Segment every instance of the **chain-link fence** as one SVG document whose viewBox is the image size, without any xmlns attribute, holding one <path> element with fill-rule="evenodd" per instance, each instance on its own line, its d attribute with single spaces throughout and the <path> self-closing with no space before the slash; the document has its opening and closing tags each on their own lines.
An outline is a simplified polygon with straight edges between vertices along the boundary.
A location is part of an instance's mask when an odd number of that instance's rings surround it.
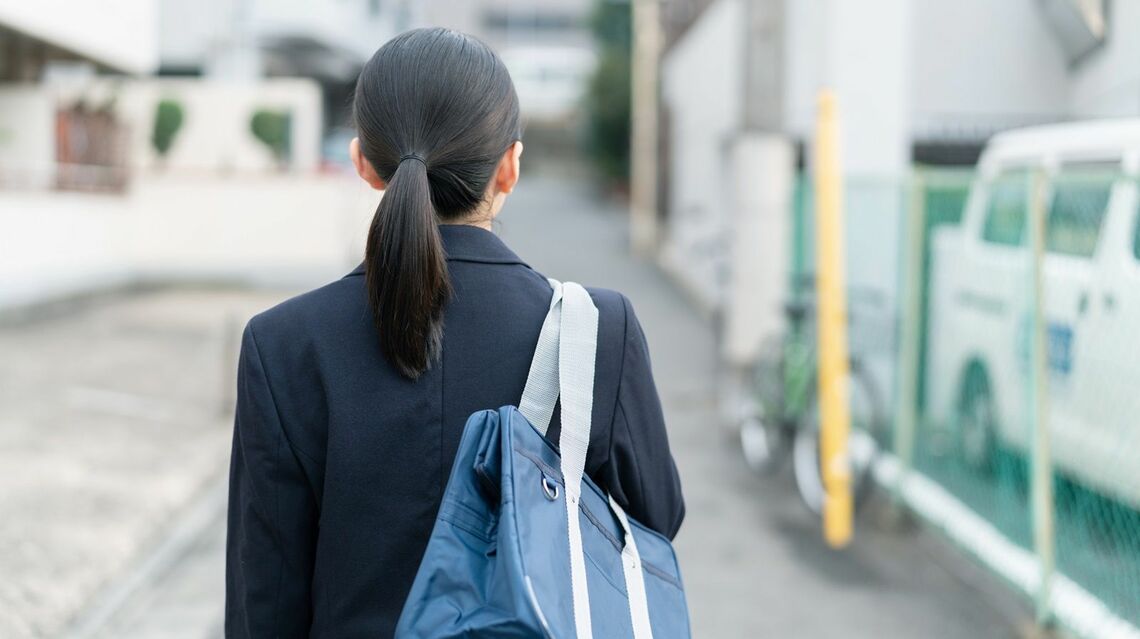
<svg viewBox="0 0 1140 639">
<path fill-rule="evenodd" d="M 900 499 L 1032 599 L 1042 622 L 1059 622 L 1082 637 L 1140 636 L 1140 375 L 1140 251 L 1140 200 L 1136 175 L 1127 175 L 1118 162 L 1090 161 L 1047 166 L 1029 163 L 993 164 L 978 174 L 944 170 L 917 170 L 906 182 L 851 179 L 845 186 L 847 268 L 853 356 L 867 361 L 880 389 L 893 389 L 892 435 L 876 466 L 876 476 Z M 793 233 L 793 284 L 801 283 L 812 269 L 812 200 L 807 180 L 796 187 Z M 875 303 L 857 313 L 866 291 L 874 292 Z"/>
</svg>

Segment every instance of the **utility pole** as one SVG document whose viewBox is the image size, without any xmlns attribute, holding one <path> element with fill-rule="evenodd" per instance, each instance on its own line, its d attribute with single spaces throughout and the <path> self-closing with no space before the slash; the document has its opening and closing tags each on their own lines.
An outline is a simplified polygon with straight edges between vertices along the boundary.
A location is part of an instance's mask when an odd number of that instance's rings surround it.
<svg viewBox="0 0 1140 639">
<path fill-rule="evenodd" d="M 753 363 L 761 341 L 782 329 L 782 317 L 779 313 L 787 295 L 789 227 L 792 188 L 795 179 L 794 150 L 783 132 L 784 68 L 784 0 L 744 0 L 742 21 L 743 58 L 739 67 L 743 85 L 740 129 L 731 142 L 729 170 L 733 189 L 729 256 L 731 276 L 724 315 L 723 357 L 731 368 L 743 369 Z"/>
<path fill-rule="evenodd" d="M 774 133 L 781 131 L 783 124 L 784 29 L 784 0 L 746 0 L 745 10 L 746 14 L 745 54 L 743 68 L 744 77 L 743 126 L 746 131 Z"/>
<path fill-rule="evenodd" d="M 742 74 L 741 119 L 738 132 L 731 141 L 728 171 L 732 186 L 728 252 L 729 278 L 723 318 L 721 354 L 724 365 L 720 407 L 728 425 L 734 426 L 742 411 L 752 406 L 748 372 L 757 359 L 761 342 L 783 330 L 783 318 L 780 312 L 787 297 L 789 277 L 790 216 L 795 175 L 794 148 L 783 133 L 784 67 L 784 0 L 744 0 L 740 25 L 743 55 L 737 70 Z"/>
<path fill-rule="evenodd" d="M 663 44 L 660 4 L 660 0 L 632 0 L 633 32 L 631 114 L 632 118 L 631 145 L 631 208 L 630 235 L 631 247 L 635 254 L 646 256 L 655 253 L 658 240 L 658 143 L 660 58 Z"/>
</svg>

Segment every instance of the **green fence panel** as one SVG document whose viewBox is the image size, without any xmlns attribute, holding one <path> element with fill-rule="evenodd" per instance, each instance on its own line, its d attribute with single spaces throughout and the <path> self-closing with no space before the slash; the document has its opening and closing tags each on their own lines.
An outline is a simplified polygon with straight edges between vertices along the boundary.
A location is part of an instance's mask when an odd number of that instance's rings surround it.
<svg viewBox="0 0 1140 639">
<path fill-rule="evenodd" d="M 1082 637 L 1117 636 L 1140 629 L 1140 423 L 1140 325 L 1140 185 L 1114 164 L 1069 164 L 1056 171 L 1013 169 L 981 181 L 968 172 L 920 168 L 911 176 L 895 181 L 848 179 L 845 190 L 848 275 L 868 272 L 865 266 L 889 253 L 903 254 L 906 232 L 883 233 L 882 219 L 923 224 L 918 274 L 919 318 L 900 317 L 897 308 L 886 310 L 887 319 L 862 328 L 887 335 L 859 354 L 892 363 L 874 370 L 889 379 L 898 345 L 892 340 L 901 321 L 918 321 L 916 408 L 913 461 L 916 474 L 968 509 L 969 515 L 1041 566 L 1048 546 L 1055 548 L 1055 572 L 1044 610 Z M 814 271 L 811 181 L 801 176 L 795 183 L 792 211 L 791 294 L 810 295 L 803 276 Z M 1035 463 L 1047 471 L 1050 502 L 1042 506 L 1052 516 L 1053 530 L 1036 536 L 1033 506 Z M 1041 314 L 1035 313 L 1033 257 L 1029 235 L 1035 210 L 1042 217 Z M 1033 336 L 1039 332 L 1043 341 L 1041 395 L 1033 384 Z M 1050 442 L 1048 458 L 1033 458 L 1034 444 L 1043 437 Z M 904 273 L 883 294 L 897 303 Z M 852 350 L 865 348 L 852 327 Z M 993 565 L 994 570 L 1015 581 L 1006 567 Z M 1035 184 L 1041 184 L 1040 197 L 1034 205 Z M 853 285 L 850 305 L 858 306 Z"/>
</svg>

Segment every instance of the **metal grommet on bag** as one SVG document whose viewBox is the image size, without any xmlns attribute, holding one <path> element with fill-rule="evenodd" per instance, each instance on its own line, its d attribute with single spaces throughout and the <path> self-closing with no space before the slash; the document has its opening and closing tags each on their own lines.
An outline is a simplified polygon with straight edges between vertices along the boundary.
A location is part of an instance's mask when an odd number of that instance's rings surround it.
<svg viewBox="0 0 1140 639">
<path fill-rule="evenodd" d="M 550 501 L 554 501 L 558 499 L 559 491 L 559 485 L 543 474 L 542 481 L 542 487 L 545 497 Z"/>
</svg>

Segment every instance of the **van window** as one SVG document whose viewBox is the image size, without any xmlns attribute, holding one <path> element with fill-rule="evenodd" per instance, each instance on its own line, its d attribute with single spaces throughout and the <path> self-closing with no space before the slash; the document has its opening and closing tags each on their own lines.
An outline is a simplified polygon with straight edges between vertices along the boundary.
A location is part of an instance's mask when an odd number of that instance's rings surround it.
<svg viewBox="0 0 1140 639">
<path fill-rule="evenodd" d="M 1015 246 L 1022 244 L 1025 235 L 1028 188 L 1028 172 L 1023 169 L 1002 172 L 989 185 L 982 236 L 983 240 L 991 243 Z"/>
<path fill-rule="evenodd" d="M 1080 257 L 1090 257 L 1095 253 L 1111 192 L 1119 170 L 1114 164 L 1091 165 L 1064 167 L 1053 182 L 1052 196 L 1047 217 L 1045 249 L 1049 252 Z"/>
</svg>

